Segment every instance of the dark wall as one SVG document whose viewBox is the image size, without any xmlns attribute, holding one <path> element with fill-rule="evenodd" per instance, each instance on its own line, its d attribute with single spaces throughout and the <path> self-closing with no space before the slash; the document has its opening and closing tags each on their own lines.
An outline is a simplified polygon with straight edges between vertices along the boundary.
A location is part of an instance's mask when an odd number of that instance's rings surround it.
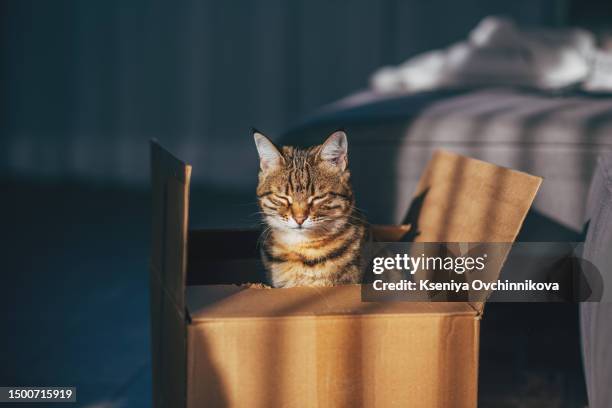
<svg viewBox="0 0 612 408">
<path fill-rule="evenodd" d="M 490 14 L 506 14 L 525 24 L 558 25 L 564 12 L 563 0 L 408 0 L 318 0 L 174 1 L 114 0 L 82 1 L 4 0 L 2 4 L 2 138 L 0 144 L 0 176 L 147 184 L 148 176 L 147 140 L 155 137 L 181 157 L 195 163 L 195 182 L 235 188 L 249 183 L 257 162 L 248 129 L 251 125 L 270 133 L 273 137 L 321 105 L 367 86 L 369 74 L 382 65 L 396 64 L 417 53 L 458 41 L 483 17 Z"/>
</svg>

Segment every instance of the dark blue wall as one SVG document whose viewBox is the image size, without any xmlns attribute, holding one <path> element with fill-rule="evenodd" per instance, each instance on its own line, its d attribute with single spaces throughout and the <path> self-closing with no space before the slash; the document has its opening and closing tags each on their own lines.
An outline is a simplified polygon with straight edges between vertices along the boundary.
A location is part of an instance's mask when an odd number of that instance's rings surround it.
<svg viewBox="0 0 612 408">
<path fill-rule="evenodd" d="M 417 53 L 444 46 L 461 39 L 487 14 L 506 14 L 527 25 L 555 25 L 563 21 L 564 1 L 560 0 L 408 0 L 336 0 L 158 1 L 128 0 L 70 1 L 6 0 L 2 2 L 2 55 L 1 70 L 3 102 L 0 149 L 0 176 L 22 176 L 39 179 L 78 179 L 146 185 L 148 176 L 146 140 L 156 138 L 196 167 L 195 183 L 241 188 L 256 167 L 256 159 L 249 132 L 250 125 L 268 132 L 274 137 L 317 107 L 367 86 L 369 74 L 382 65 L 396 64 Z"/>
</svg>

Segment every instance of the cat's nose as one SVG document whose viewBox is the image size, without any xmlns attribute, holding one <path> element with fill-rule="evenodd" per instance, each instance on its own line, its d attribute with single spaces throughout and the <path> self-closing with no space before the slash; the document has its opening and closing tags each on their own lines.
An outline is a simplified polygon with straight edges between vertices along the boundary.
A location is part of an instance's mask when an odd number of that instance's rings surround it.
<svg viewBox="0 0 612 408">
<path fill-rule="evenodd" d="M 298 225 L 302 225 L 305 221 L 308 216 L 305 214 L 301 214 L 299 215 L 294 215 L 293 217 L 296 222 Z"/>
</svg>

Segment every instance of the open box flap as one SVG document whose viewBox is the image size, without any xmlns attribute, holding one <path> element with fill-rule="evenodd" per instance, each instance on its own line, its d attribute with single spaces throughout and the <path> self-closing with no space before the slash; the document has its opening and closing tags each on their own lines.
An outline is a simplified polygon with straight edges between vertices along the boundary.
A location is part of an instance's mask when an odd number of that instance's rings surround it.
<svg viewBox="0 0 612 408">
<path fill-rule="evenodd" d="M 497 243 L 510 243 L 514 242 L 542 181 L 540 177 L 509 169 L 446 151 L 438 150 L 434 154 L 421 177 L 405 222 L 411 224 L 412 228 L 410 234 L 415 242 Z M 498 278 L 510 246 L 499 246 L 498 250 L 503 252 L 492 257 L 497 263 L 487 265 L 487 280 L 494 280 Z M 483 311 L 485 299 L 470 299 L 473 307 L 479 312 Z M 478 270 L 470 274 L 466 273 L 466 279 L 483 279 Z"/>
<path fill-rule="evenodd" d="M 185 288 L 189 195 L 189 187 L 191 168 L 174 157 L 153 140 L 151 146 L 152 210 L 152 253 L 150 267 L 150 291 L 152 344 L 153 398 L 155 407 L 166 406 L 184 406 L 186 395 L 185 380 L 186 372 L 186 333 L 184 292 Z"/>
<path fill-rule="evenodd" d="M 151 152 L 152 190 L 153 197 L 152 204 L 152 254 L 151 263 L 152 277 L 159 281 L 181 314 L 184 310 L 184 295 L 186 268 L 189 197 L 189 189 L 191 166 L 178 160 L 154 141 L 151 141 Z"/>
</svg>

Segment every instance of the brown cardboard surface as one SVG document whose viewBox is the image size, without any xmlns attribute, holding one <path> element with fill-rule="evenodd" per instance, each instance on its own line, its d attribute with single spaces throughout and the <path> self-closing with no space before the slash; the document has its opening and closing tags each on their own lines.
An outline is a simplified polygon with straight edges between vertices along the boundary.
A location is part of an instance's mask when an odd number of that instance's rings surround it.
<svg viewBox="0 0 612 408">
<path fill-rule="evenodd" d="M 275 289 L 246 288 L 234 285 L 202 285 L 187 288 L 187 302 L 192 322 L 206 321 L 217 319 L 247 318 L 304 317 L 366 315 L 370 316 L 389 315 L 466 315 L 475 316 L 476 312 L 469 304 L 461 302 L 440 303 L 420 302 L 361 302 L 361 285 L 345 285 L 337 287 L 326 287 L 322 288 L 304 287 L 289 288 L 281 290 Z"/>
<path fill-rule="evenodd" d="M 479 317 L 483 304 L 478 302 L 434 303 L 395 302 L 363 303 L 358 285 L 329 288 L 263 289 L 226 284 L 232 282 L 247 282 L 259 273 L 254 232 L 194 231 L 189 234 L 189 259 L 186 254 L 189 168 L 153 144 L 152 149 L 154 206 L 151 288 L 155 407 L 176 407 L 475 407 L 477 403 Z M 409 232 L 417 242 L 513 242 L 541 181 L 535 177 L 446 152 L 436 152 L 423 176 L 409 218 L 412 225 Z M 382 240 L 394 240 L 406 233 L 406 227 L 384 229 Z M 192 284 L 209 283 L 185 288 L 186 281 Z"/>
<path fill-rule="evenodd" d="M 475 407 L 477 395 L 478 323 L 472 314 L 406 314 L 393 315 L 322 316 L 315 318 L 249 318 L 215 319 L 197 322 L 188 327 L 188 347 L 191 351 L 188 363 L 188 407 L 376 407 Z"/>
<path fill-rule="evenodd" d="M 413 226 L 414 242 L 514 242 L 524 219 L 542 182 L 541 178 L 449 152 L 440 150 L 435 152 L 420 180 L 407 222 Z"/>
</svg>

